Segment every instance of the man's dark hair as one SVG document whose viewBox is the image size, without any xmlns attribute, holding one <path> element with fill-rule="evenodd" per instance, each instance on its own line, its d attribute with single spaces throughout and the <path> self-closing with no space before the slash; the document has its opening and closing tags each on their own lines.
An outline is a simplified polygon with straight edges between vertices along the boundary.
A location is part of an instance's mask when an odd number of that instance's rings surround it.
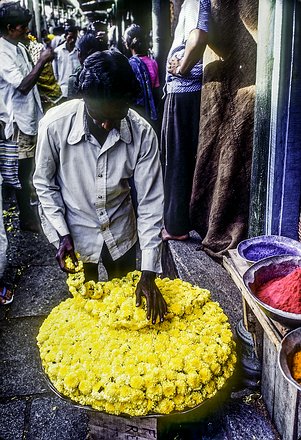
<svg viewBox="0 0 301 440">
<path fill-rule="evenodd" d="M 131 67 L 127 58 L 117 50 L 105 50 L 107 51 L 97 52 L 89 56 L 85 61 L 79 77 L 79 91 L 83 97 L 102 99 L 124 99 L 130 102 L 135 100 L 140 91 L 140 86 Z"/>
<path fill-rule="evenodd" d="M 78 49 L 80 53 L 80 61 L 82 62 L 89 56 L 94 53 L 98 51 L 102 51 L 103 49 L 102 43 L 96 37 L 93 33 L 88 32 L 85 34 L 79 39 L 78 44 Z"/>
<path fill-rule="evenodd" d="M 10 2 L 6 3 L 1 3 L 0 8 L 0 32 L 3 34 L 7 34 L 7 26 L 10 25 L 14 27 L 18 25 L 28 24 L 31 20 L 32 16 L 29 10 L 21 6 L 19 2 Z"/>
<path fill-rule="evenodd" d="M 66 36 L 69 33 L 77 34 L 78 32 L 78 28 L 75 26 L 69 26 L 65 27 L 64 32 Z"/>
<path fill-rule="evenodd" d="M 53 35 L 58 36 L 60 36 L 64 34 L 64 27 L 62 26 L 57 26 L 53 28 Z"/>
</svg>

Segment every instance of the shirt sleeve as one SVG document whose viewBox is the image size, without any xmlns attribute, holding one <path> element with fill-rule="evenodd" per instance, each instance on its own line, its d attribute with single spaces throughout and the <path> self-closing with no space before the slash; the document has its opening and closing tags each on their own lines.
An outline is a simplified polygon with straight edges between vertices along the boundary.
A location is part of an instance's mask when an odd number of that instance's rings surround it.
<svg viewBox="0 0 301 440">
<path fill-rule="evenodd" d="M 55 48 L 54 53 L 55 57 L 53 61 L 52 62 L 53 72 L 56 80 L 58 81 L 58 53 L 56 49 Z"/>
<path fill-rule="evenodd" d="M 2 52 L 1 52 L 0 75 L 1 77 L 5 79 L 5 82 L 17 89 L 26 75 L 23 75 L 21 69 L 18 65 L 15 60 L 13 60 L 9 54 Z"/>
<path fill-rule="evenodd" d="M 163 183 L 161 165 L 159 155 L 158 142 L 157 137 L 153 129 L 149 127 L 142 137 L 140 153 L 136 166 L 134 174 L 134 179 L 137 193 L 138 211 L 137 227 L 139 240 L 142 253 L 141 270 L 148 270 L 158 273 L 162 272 L 161 254 L 162 246 L 162 241 L 160 235 L 163 224 Z"/>
<path fill-rule="evenodd" d="M 197 29 L 204 30 L 202 31 L 208 32 L 209 26 L 209 21 L 211 13 L 211 1 L 209 0 L 200 0 L 199 14 L 198 19 L 197 25 Z"/>
<path fill-rule="evenodd" d="M 65 206 L 61 194 L 60 188 L 56 180 L 56 172 L 59 161 L 59 154 L 55 146 L 55 142 L 51 135 L 49 127 L 44 125 L 42 120 L 39 127 L 36 151 L 36 167 L 33 180 L 41 206 L 42 217 L 41 219 L 44 232 L 51 243 L 57 243 L 59 236 L 63 236 L 70 233 L 65 219 Z"/>
</svg>

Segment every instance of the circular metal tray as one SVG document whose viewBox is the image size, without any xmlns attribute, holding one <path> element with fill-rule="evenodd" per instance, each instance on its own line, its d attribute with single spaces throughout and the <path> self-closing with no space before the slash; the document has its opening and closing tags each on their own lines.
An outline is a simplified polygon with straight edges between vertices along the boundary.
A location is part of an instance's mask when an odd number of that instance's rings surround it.
<svg viewBox="0 0 301 440">
<path fill-rule="evenodd" d="M 226 382 L 222 388 L 211 398 L 206 400 L 195 407 L 180 411 L 174 411 L 168 414 L 151 413 L 141 416 L 133 416 L 123 413 L 118 415 L 118 416 L 131 419 L 136 418 L 142 419 L 147 418 L 158 418 L 179 423 L 189 422 L 198 420 L 203 417 L 205 417 L 211 412 L 222 405 L 229 395 L 232 387 L 232 375 Z M 68 397 L 59 392 L 54 386 L 41 366 L 46 383 L 53 393 L 61 399 L 77 408 L 82 409 L 96 413 L 99 413 L 109 415 L 114 415 L 93 408 L 87 405 L 82 405 L 77 403 Z"/>
</svg>

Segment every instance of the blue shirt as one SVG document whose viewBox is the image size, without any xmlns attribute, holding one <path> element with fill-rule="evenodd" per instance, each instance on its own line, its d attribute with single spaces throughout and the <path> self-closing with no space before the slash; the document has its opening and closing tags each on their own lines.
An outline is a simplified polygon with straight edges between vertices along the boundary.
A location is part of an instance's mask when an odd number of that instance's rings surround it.
<svg viewBox="0 0 301 440">
<path fill-rule="evenodd" d="M 179 59 L 183 58 L 186 42 L 190 33 L 194 29 L 199 29 L 208 32 L 208 26 L 211 10 L 211 0 L 185 0 L 182 5 L 177 26 L 175 30 L 174 38 L 167 60 L 169 60 L 172 56 L 176 56 Z M 184 77 L 177 77 L 167 72 L 166 77 L 166 93 L 184 93 L 197 91 L 201 89 L 201 82 L 203 70 L 203 64 L 201 59 L 191 70 L 189 74 Z"/>
</svg>

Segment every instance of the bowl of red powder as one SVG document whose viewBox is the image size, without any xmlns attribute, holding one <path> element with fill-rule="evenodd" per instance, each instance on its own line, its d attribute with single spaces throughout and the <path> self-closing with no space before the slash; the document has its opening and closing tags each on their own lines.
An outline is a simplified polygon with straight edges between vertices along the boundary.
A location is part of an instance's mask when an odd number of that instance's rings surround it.
<svg viewBox="0 0 301 440">
<path fill-rule="evenodd" d="M 253 264 L 245 273 L 243 277 L 244 284 L 254 299 L 267 316 L 289 328 L 295 328 L 301 326 L 301 257 L 287 255 L 283 255 L 264 259 Z"/>
<path fill-rule="evenodd" d="M 239 243 L 237 247 L 237 251 L 238 255 L 246 261 L 250 266 L 256 262 L 269 257 L 282 255 L 286 255 L 301 256 L 301 243 L 295 240 L 291 239 L 287 237 L 276 235 L 261 235 L 244 240 Z"/>
<path fill-rule="evenodd" d="M 278 363 L 280 370 L 287 381 L 300 391 L 301 391 L 301 328 L 297 328 L 286 335 L 281 342 L 281 346 L 278 355 Z"/>
</svg>

